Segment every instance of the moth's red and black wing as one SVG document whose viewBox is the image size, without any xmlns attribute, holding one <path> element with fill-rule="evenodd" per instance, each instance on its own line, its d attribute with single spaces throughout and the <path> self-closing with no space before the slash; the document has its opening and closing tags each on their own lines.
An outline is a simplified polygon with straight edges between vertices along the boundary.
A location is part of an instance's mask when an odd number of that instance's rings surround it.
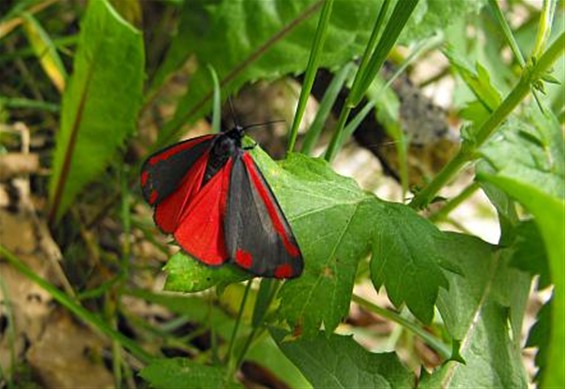
<svg viewBox="0 0 565 389">
<path fill-rule="evenodd" d="M 223 223 L 227 201 L 228 191 L 233 163 L 231 157 L 224 166 L 211 178 L 191 200 L 178 225 L 173 235 L 178 244 L 188 253 L 195 258 L 206 264 L 214 266 L 220 265 L 228 260 L 228 254 L 225 243 Z"/>
<path fill-rule="evenodd" d="M 303 257 L 287 220 L 266 180 L 249 153 L 245 152 L 234 157 L 229 184 L 229 192 L 227 198 L 227 207 L 224 221 L 225 239 L 226 248 L 231 260 L 238 265 L 259 276 L 281 278 L 291 278 L 298 277 L 303 271 Z"/>
<path fill-rule="evenodd" d="M 141 171 L 141 187 L 144 198 L 150 205 L 155 206 L 154 218 L 157 225 L 166 233 L 173 233 L 187 209 L 187 205 L 200 189 L 208 158 L 208 153 L 215 135 L 206 135 L 175 144 L 150 156 L 145 162 Z"/>
</svg>

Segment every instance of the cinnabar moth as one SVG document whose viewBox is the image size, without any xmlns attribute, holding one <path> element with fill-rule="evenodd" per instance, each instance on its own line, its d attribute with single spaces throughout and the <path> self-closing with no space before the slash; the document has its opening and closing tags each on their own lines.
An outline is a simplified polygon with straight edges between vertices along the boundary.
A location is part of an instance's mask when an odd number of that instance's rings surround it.
<svg viewBox="0 0 565 389">
<path fill-rule="evenodd" d="M 269 185 L 247 149 L 241 146 L 245 128 L 237 126 L 231 130 L 215 135 L 205 135 L 175 144 L 148 157 L 141 170 L 141 183 L 142 193 L 146 201 L 155 208 L 154 217 L 155 223 L 163 232 L 172 234 L 180 247 L 193 257 L 208 265 L 217 266 L 229 261 L 258 276 L 283 279 L 298 277 L 303 271 L 303 257 L 289 224 Z"/>
</svg>

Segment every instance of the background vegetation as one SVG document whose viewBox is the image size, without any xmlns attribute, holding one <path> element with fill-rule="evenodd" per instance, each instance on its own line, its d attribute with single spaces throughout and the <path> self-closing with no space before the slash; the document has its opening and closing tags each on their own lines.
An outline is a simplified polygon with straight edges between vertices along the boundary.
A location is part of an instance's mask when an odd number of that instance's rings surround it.
<svg viewBox="0 0 565 389">
<path fill-rule="evenodd" d="M 93 0 L 87 1 L 21 0 L 0 2 L 0 293 L 3 297 L 0 350 L 1 382 L 10 387 L 50 386 L 233 387 L 261 385 L 273 387 L 523 387 L 533 382 L 541 387 L 564 387 L 564 237 L 565 203 L 563 139 L 565 45 L 562 2 L 405 0 L 183 1 Z M 211 131 L 203 116 L 221 111 L 217 96 L 241 96 L 250 84 L 301 75 L 301 95 L 284 100 L 286 106 L 298 105 L 285 133 L 286 156 L 277 163 L 258 147 L 251 152 L 276 193 L 305 255 L 304 275 L 291 281 L 256 280 L 229 265 L 210 269 L 181 252 L 156 230 L 138 187 L 139 167 L 148 154 L 181 138 Z M 343 148 L 368 120 L 380 122 L 394 155 L 399 200 L 383 199 L 333 170 Z M 458 134 L 452 151 L 440 155 L 440 166 L 416 177 L 411 151 L 429 121 L 424 112 L 411 109 L 396 82 L 409 79 L 419 68 L 434 71 L 413 88 L 453 86 L 444 114 Z M 482 191 L 495 209 L 501 238 L 489 244 L 450 213 Z M 336 75 L 321 91 L 317 83 L 322 72 Z M 535 347 L 535 368 L 523 364 L 530 347 Z M 541 297 L 542 310 L 527 314 L 528 303 Z M 306 109 L 311 93 L 319 98 L 318 110 Z M 442 130 L 432 137 L 448 138 Z M 323 128 L 332 110 L 335 117 Z M 535 325 L 524 325 L 534 315 Z"/>
</svg>

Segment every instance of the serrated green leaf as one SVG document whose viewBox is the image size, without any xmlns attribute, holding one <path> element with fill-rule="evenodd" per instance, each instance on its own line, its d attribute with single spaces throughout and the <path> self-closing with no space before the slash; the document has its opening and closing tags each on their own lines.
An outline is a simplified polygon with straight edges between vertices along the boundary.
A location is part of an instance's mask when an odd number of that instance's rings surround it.
<svg viewBox="0 0 565 389">
<path fill-rule="evenodd" d="M 450 334 L 460 343 L 459 354 L 465 360 L 465 364 L 453 361 L 448 362 L 431 375 L 426 377 L 421 384 L 421 388 L 482 387 L 527 387 L 527 378 L 522 362 L 520 344 L 521 321 L 523 317 L 527 300 L 531 278 L 526 274 L 508 266 L 506 257 L 500 252 L 496 252 L 494 247 L 474 237 L 452 233 L 445 233 L 440 244 L 446 258 L 460 267 L 460 274 L 447 273 L 450 286 L 449 291 L 440 290 L 437 302 L 438 309 Z"/>
<path fill-rule="evenodd" d="M 551 333 L 551 328 L 552 312 L 551 314 L 552 299 L 543 305 L 538 313 L 536 323 L 531 327 L 526 344 L 526 347 L 537 347 L 538 349 L 535 358 L 535 364 L 539 369 L 535 376 L 535 381 L 539 383 L 544 382 L 544 376 L 546 373 L 551 338 L 547 335 Z"/>
<path fill-rule="evenodd" d="M 440 235 L 439 230 L 430 222 L 420 217 L 411 209 L 399 204 L 389 204 L 384 212 L 386 216 L 381 213 L 378 228 L 373 239 L 373 257 L 371 261 L 371 278 L 377 290 L 384 284 L 386 286 L 387 294 L 396 307 L 401 306 L 405 302 L 415 316 L 426 323 L 430 323 L 433 317 L 435 301 L 440 287 L 448 288 L 447 280 L 438 264 L 442 262 L 442 253 L 436 248 L 436 242 Z"/>
<path fill-rule="evenodd" d="M 271 175 L 275 169 L 263 169 L 288 216 L 306 260 L 305 270 L 302 276 L 285 284 L 281 290 L 281 315 L 294 325 L 301 325 L 305 335 L 314 335 L 322 323 L 327 331 L 331 333 L 348 311 L 358 261 L 371 251 L 371 244 L 383 247 L 387 244 L 399 244 L 398 240 L 408 238 L 400 234 L 390 235 L 381 232 L 398 223 L 414 224 L 419 226 L 422 221 L 428 228 L 419 229 L 420 236 L 407 236 L 418 241 L 433 239 L 438 230 L 404 205 L 381 202 L 375 197 L 362 191 L 352 180 L 336 175 L 325 162 L 293 153 L 282 165 L 284 174 Z M 415 256 L 404 251 L 383 258 L 376 251 L 371 261 L 375 263 L 384 260 L 408 263 L 409 276 L 388 271 L 381 279 L 388 288 L 389 283 L 396 286 L 394 302 L 400 305 L 404 302 L 416 316 L 425 321 L 432 317 L 434 300 L 439 286 L 447 286 L 440 270 L 440 259 L 435 252 L 429 256 Z M 426 288 L 419 288 L 419 283 L 414 284 L 414 278 L 427 279 Z M 411 246 L 420 252 L 416 242 L 411 242 Z M 393 221 L 399 215 L 405 219 Z"/>
<path fill-rule="evenodd" d="M 279 329 L 271 329 L 271 334 L 285 355 L 296 365 L 315 388 L 412 388 L 414 381 L 413 377 L 400 362 L 395 353 L 370 353 L 353 340 L 353 336 L 329 335 L 320 332 L 314 339 L 306 340 L 289 341 L 284 338 L 289 334 Z"/>
<path fill-rule="evenodd" d="M 476 71 L 469 66 L 464 58 L 454 50 L 448 47 L 445 51 L 445 53 L 450 62 L 450 63 L 474 94 L 475 96 L 487 111 L 492 112 L 499 106 L 502 100 L 501 94 L 491 83 L 489 74 L 483 66 L 479 63 L 476 64 Z M 476 125 L 478 126 L 482 123 L 477 121 Z"/>
<path fill-rule="evenodd" d="M 256 146 L 251 152 L 274 192 L 291 225 L 305 259 L 305 269 L 301 277 L 285 282 L 279 294 L 281 300 L 280 311 L 283 318 L 293 325 L 301 325 L 306 336 L 315 334 L 322 324 L 328 332 L 335 329 L 343 317 L 347 314 L 358 262 L 371 251 L 371 241 L 376 249 L 372 261 L 376 264 L 386 261 L 388 269 L 405 269 L 399 272 L 385 271 L 379 275 L 379 287 L 382 283 L 392 290 L 393 302 L 399 306 L 405 303 L 421 321 L 428 322 L 432 319 L 438 288 L 448 286 L 440 268 L 442 260 L 433 246 L 433 242 L 438 236 L 438 230 L 406 206 L 382 202 L 372 195 L 361 190 L 353 180 L 335 174 L 325 161 L 308 157 L 301 154 L 292 154 L 279 165 Z M 179 252 L 170 259 L 165 269 L 169 274 L 166 285 L 167 290 L 190 292 L 203 290 L 216 285 L 237 282 L 252 276 L 230 265 L 215 267 L 206 266 Z M 389 252 L 380 248 L 391 246 L 402 249 Z M 407 234 L 396 231 L 406 228 L 410 230 Z"/>
<path fill-rule="evenodd" d="M 282 164 L 283 169 L 268 168 L 265 163 L 260 167 L 271 184 L 292 226 L 305 259 L 305 270 L 300 277 L 284 284 L 279 294 L 281 298 L 281 313 L 290 323 L 303 325 L 305 334 L 315 334 L 323 321 L 326 330 L 332 331 L 347 313 L 358 261 L 368 252 L 368 244 L 372 227 L 368 227 L 365 223 L 373 197 L 361 191 L 352 180 L 336 175 L 325 161 L 309 158 L 299 154 L 292 154 Z"/>
<path fill-rule="evenodd" d="M 58 220 L 68 208 L 77 194 L 92 180 L 102 172 L 118 149 L 122 147 L 125 139 L 135 131 L 137 114 L 140 106 L 144 71 L 144 58 L 143 39 L 140 33 L 124 21 L 105 0 L 90 2 L 82 23 L 77 53 L 74 59 L 74 70 L 63 96 L 61 127 L 57 133 L 49 195 L 50 205 L 50 217 L 52 221 Z"/>
<path fill-rule="evenodd" d="M 139 373 L 142 378 L 146 381 L 154 388 L 198 389 L 223 388 L 244 388 L 240 384 L 232 382 L 230 383 L 224 383 L 224 379 L 226 373 L 224 368 L 217 366 L 209 366 L 198 363 L 186 358 L 172 358 L 170 359 L 159 359 L 152 362 Z"/>
</svg>

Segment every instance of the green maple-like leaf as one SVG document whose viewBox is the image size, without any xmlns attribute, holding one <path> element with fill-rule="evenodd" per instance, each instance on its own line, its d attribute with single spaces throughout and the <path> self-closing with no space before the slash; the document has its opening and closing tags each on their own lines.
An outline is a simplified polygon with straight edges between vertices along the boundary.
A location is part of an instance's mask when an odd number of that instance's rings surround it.
<svg viewBox="0 0 565 389">
<path fill-rule="evenodd" d="M 285 355 L 296 365 L 315 388 L 408 388 L 413 387 L 413 377 L 400 362 L 395 353 L 385 353 L 381 354 L 371 353 L 364 349 L 349 336 L 327 335 L 320 331 L 314 339 L 302 339 L 295 341 L 287 341 L 284 336 L 289 335 L 282 330 L 271 329 L 271 334 Z"/>
<path fill-rule="evenodd" d="M 376 287 L 385 286 L 395 305 L 405 304 L 422 321 L 429 322 L 433 316 L 434 304 L 440 287 L 447 287 L 447 282 L 440 265 L 443 261 L 434 244 L 440 235 L 437 229 L 406 206 L 384 202 L 360 189 L 353 180 L 335 174 L 325 161 L 293 153 L 282 164 L 277 164 L 257 147 L 251 152 L 272 187 L 292 227 L 305 259 L 305 270 L 299 278 L 285 282 L 280 292 L 280 311 L 283 318 L 293 325 L 301 325 L 306 334 L 314 334 L 322 324 L 331 332 L 348 312 L 358 262 L 372 252 L 371 266 Z M 222 267 L 209 267 L 178 253 L 166 267 L 170 280 L 166 283 L 169 289 L 192 292 L 223 283 L 240 281 L 242 273 Z"/>
</svg>

